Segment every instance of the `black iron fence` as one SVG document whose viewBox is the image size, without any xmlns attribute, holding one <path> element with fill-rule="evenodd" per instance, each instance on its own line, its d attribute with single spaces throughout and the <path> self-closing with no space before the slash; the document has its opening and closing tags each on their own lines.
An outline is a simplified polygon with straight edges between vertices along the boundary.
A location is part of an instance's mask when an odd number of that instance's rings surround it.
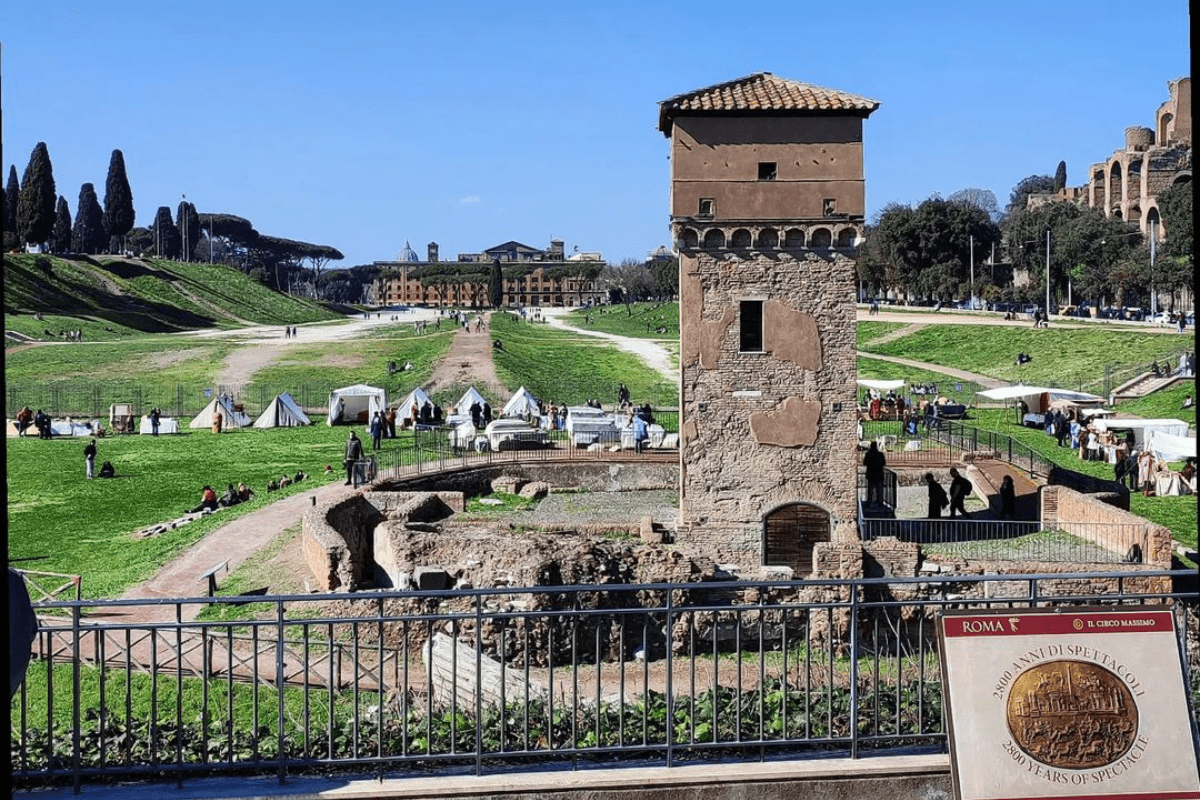
<svg viewBox="0 0 1200 800">
<path fill-rule="evenodd" d="M 1070 523 L 1059 529 L 1044 529 L 1039 522 L 962 519 L 878 519 L 864 518 L 859 521 L 860 538 L 867 540 L 889 537 L 921 544 L 924 554 L 960 557 L 972 561 L 1005 561 L 1063 563 L 1098 565 L 1125 562 L 1129 556 L 1129 542 L 1144 538 L 1145 526 L 1135 524 Z"/>
<path fill-rule="evenodd" d="M 632 428 L 626 425 L 613 431 L 582 434 L 530 425 L 504 434 L 488 435 L 481 428 L 470 434 L 445 426 L 417 426 L 411 441 L 368 454 L 374 460 L 373 473 L 377 479 L 392 479 L 462 467 L 506 462 L 571 459 L 611 460 L 615 458 L 676 458 L 679 445 L 679 410 L 669 409 L 653 411 L 653 424 L 648 427 L 646 439 L 639 445 Z"/>
<path fill-rule="evenodd" d="M 1200 623 L 1193 593 L 1173 592 L 1169 572 L 927 577 L 912 579 L 553 587 L 442 592 L 401 592 L 135 601 L 49 602 L 37 607 L 44 624 L 34 643 L 35 659 L 12 705 L 11 770 L 17 788 L 137 776 L 182 782 L 187 775 L 267 773 L 378 774 L 498 771 L 516 764 L 580 768 L 635 763 L 671 766 L 711 759 L 757 761 L 785 756 L 826 757 L 947 748 L 935 623 L 943 609 L 1130 603 L 1168 604 L 1176 611 L 1190 692 L 1199 696 Z"/>
<path fill-rule="evenodd" d="M 879 485 L 877 502 L 892 509 L 896 509 L 898 480 L 895 472 L 885 468 Z M 862 503 L 869 505 L 877 498 L 871 498 L 871 487 L 864 470 L 860 470 L 857 479 L 858 500 Z"/>
<path fill-rule="evenodd" d="M 900 421 L 868 421 L 863 423 L 863 435 L 865 439 L 879 441 L 890 465 L 927 464 L 934 461 L 960 462 L 965 454 L 978 454 L 1002 460 L 1033 475 L 1047 476 L 1055 465 L 1029 446 L 1005 434 L 979 429 L 960 421 L 941 419 L 927 425 L 918 425 L 915 431 L 907 430 Z"/>
</svg>

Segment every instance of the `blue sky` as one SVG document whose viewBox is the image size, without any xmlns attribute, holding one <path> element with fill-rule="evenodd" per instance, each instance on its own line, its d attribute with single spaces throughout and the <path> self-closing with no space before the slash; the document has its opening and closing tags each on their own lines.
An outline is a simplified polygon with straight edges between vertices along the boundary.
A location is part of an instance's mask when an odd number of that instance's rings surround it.
<svg viewBox="0 0 1200 800">
<path fill-rule="evenodd" d="M 258 0 L 157 3 L 113 0 L 105 3 L 9 3 L 2 16 L 3 168 L 15 163 L 20 177 L 37 141 L 47 142 L 58 188 L 74 213 L 81 183 L 92 182 L 101 196 L 112 149 L 124 153 L 139 225 L 149 225 L 159 205 L 175 208 L 184 194 L 200 210 L 246 216 L 262 233 L 335 246 L 345 254 L 344 267 L 395 257 L 407 239 L 423 257 L 427 242 L 438 241 L 444 259 L 513 239 L 544 248 L 552 237 L 615 262 L 644 256 L 668 239 L 668 142 L 656 129 L 659 100 L 759 71 L 871 97 L 882 105 L 865 124 L 868 217 L 890 202 L 909 203 L 970 187 L 993 190 L 1002 208 L 1017 181 L 1067 162 L 1069 185 L 1083 184 L 1088 167 L 1122 145 L 1125 126 L 1152 125 L 1154 112 L 1167 98 L 1167 82 L 1190 73 L 1189 6 L 1182 0 L 1165 0 L 1141 11 L 1125 2 L 840 2 L 678 3 L 634 2 L 326 2 Z"/>
</svg>

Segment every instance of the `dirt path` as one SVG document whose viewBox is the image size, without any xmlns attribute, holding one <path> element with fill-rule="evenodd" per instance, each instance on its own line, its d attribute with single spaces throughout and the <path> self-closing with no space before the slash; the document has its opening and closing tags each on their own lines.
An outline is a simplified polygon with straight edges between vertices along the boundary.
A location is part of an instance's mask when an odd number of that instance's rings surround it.
<svg viewBox="0 0 1200 800">
<path fill-rule="evenodd" d="M 380 327 L 409 325 L 416 321 L 437 319 L 437 311 L 429 309 L 412 309 L 399 314 L 384 313 L 366 318 L 358 316 L 342 321 L 301 325 L 297 326 L 295 337 L 286 337 L 284 326 L 270 326 L 256 325 L 234 330 L 216 330 L 190 331 L 172 335 L 198 339 L 227 339 L 241 345 L 230 352 L 215 380 L 218 385 L 235 386 L 248 383 L 256 372 L 282 357 L 288 349 L 314 343 L 349 340 Z"/>
<path fill-rule="evenodd" d="M 565 318 L 571 309 L 561 308 L 545 308 L 541 310 L 543 316 L 551 326 L 561 329 L 614 342 L 620 349 L 638 356 L 645 361 L 647 365 L 671 381 L 679 380 L 679 372 L 672 364 L 667 350 L 654 340 L 620 336 L 603 332 L 577 328 L 569 324 Z"/>
<path fill-rule="evenodd" d="M 859 351 L 856 353 L 856 357 L 875 359 L 913 368 L 947 375 L 956 378 L 977 383 L 986 388 L 996 388 L 1010 384 L 990 377 L 957 369 L 914 360 Z"/>
<path fill-rule="evenodd" d="M 463 329 L 460 325 L 448 352 L 436 366 L 432 375 L 428 392 L 457 386 L 476 385 L 491 389 L 500 388 L 492 357 L 490 313 L 481 314 L 483 325 L 482 331 L 476 332 L 472 316 L 470 330 Z"/>
</svg>

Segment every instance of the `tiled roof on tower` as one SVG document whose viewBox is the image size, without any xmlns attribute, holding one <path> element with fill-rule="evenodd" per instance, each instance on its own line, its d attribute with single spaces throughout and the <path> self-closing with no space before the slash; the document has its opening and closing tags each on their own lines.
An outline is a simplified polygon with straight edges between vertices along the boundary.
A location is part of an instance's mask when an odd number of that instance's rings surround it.
<svg viewBox="0 0 1200 800">
<path fill-rule="evenodd" d="M 781 78 L 767 72 L 760 72 L 734 80 L 675 96 L 661 102 L 659 130 L 669 136 L 673 118 L 679 114 L 749 112 L 822 112 L 860 115 L 865 117 L 878 108 L 878 101 L 844 92 Z"/>
</svg>

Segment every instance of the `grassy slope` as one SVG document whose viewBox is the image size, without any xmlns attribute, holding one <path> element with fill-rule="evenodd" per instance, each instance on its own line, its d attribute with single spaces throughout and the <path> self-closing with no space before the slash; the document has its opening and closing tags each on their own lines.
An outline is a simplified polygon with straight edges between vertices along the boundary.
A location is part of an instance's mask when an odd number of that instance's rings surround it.
<svg viewBox="0 0 1200 800">
<path fill-rule="evenodd" d="M 634 357 L 622 352 L 612 343 L 524 322 L 514 314 L 492 314 L 491 322 L 493 337 L 502 340 L 504 350 L 492 352 L 498 378 L 507 385 L 523 385 L 536 396 L 548 401 L 565 402 L 569 405 L 582 405 L 587 399 L 596 398 L 607 403 L 615 402 L 617 385 L 623 383 L 629 388 L 634 403 L 648 402 L 653 406 L 677 407 L 678 397 L 675 385 Z"/>
<path fill-rule="evenodd" d="M 602 306 L 598 308 L 575 310 L 568 317 L 568 323 L 574 327 L 630 337 L 679 341 L 679 311 L 677 302 L 663 303 L 640 302 L 625 306 Z M 655 332 L 658 327 L 667 327 L 667 333 Z"/>
<path fill-rule="evenodd" d="M 878 346 L 860 342 L 866 352 L 903 357 L 970 371 L 1005 381 L 1042 385 L 1052 384 L 1068 388 L 1089 387 L 1103 380 L 1108 365 L 1148 364 L 1192 345 L 1190 341 L 1168 335 L 1108 328 L 1070 329 L 1059 328 L 1035 329 L 1031 327 L 960 325 L 932 325 Z M 1017 368 L 1014 360 L 1019 352 L 1031 354 L 1033 361 Z"/>
<path fill-rule="evenodd" d="M 231 266 L 176 262 L 154 259 L 120 259 L 101 256 L 67 258 L 29 254 L 4 255 L 5 328 L 39 339 L 57 338 L 58 330 L 82 329 L 86 342 L 112 340 L 140 334 L 234 325 L 243 322 L 279 325 L 338 319 L 341 315 L 311 301 L 289 297 L 268 289 Z M 33 318 L 35 311 L 43 314 L 43 320 Z M 49 330 L 56 336 L 47 338 L 45 331 Z"/>
</svg>

